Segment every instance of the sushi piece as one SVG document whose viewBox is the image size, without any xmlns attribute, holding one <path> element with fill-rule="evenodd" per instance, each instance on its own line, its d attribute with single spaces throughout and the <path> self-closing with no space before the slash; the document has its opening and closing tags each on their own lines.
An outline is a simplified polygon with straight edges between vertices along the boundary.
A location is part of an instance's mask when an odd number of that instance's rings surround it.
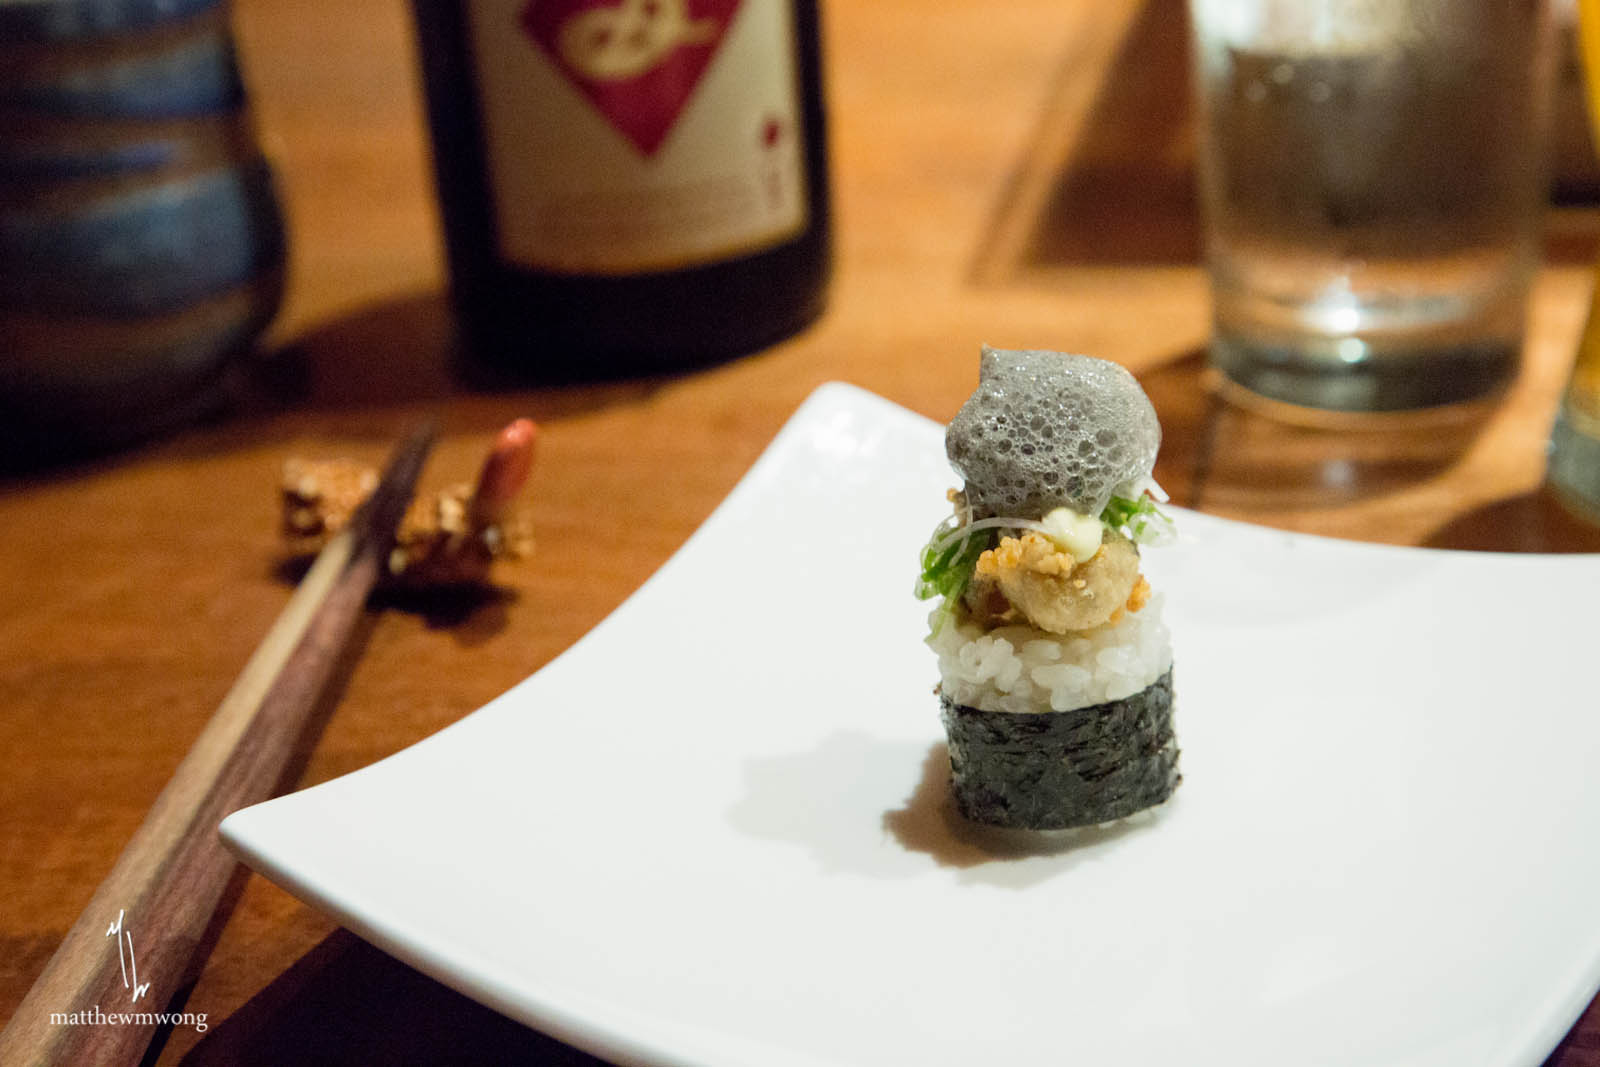
<svg viewBox="0 0 1600 1067">
<path fill-rule="evenodd" d="M 923 549 L 917 596 L 937 600 L 927 642 L 938 656 L 941 717 L 948 737 L 953 797 L 962 816 L 982 824 L 1040 830 L 1086 826 L 1112 821 L 1165 802 L 1181 781 L 1173 720 L 1173 660 L 1169 632 L 1160 619 L 1161 599 L 1142 574 L 1140 549 L 1172 538 L 1172 521 L 1156 506 L 1167 499 L 1150 475 L 1161 437 L 1154 410 L 1131 374 L 1115 364 L 1075 354 L 983 349 L 978 388 L 946 429 L 946 453 L 964 485 L 948 494 L 954 510 Z"/>
</svg>

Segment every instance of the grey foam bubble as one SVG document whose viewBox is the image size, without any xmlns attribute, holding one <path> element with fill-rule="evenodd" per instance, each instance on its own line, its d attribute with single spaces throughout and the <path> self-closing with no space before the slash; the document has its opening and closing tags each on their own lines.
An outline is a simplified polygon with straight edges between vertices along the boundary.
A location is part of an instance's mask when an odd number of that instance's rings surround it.
<svg viewBox="0 0 1600 1067">
<path fill-rule="evenodd" d="M 955 470 L 964 478 L 967 498 L 978 517 L 1001 515 L 1035 518 L 1061 505 L 1092 516 L 1104 509 L 1115 486 L 1150 473 L 1160 444 L 1160 428 L 1153 408 L 1134 377 L 1120 365 L 1092 357 L 1039 350 L 1014 351 L 983 348 L 978 387 L 951 422 L 946 433 L 946 452 Z"/>
</svg>

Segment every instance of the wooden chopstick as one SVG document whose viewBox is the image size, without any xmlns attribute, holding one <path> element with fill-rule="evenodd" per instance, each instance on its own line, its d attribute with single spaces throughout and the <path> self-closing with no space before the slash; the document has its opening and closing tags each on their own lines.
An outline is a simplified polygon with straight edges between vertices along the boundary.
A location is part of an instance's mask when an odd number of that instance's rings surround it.
<svg viewBox="0 0 1600 1067">
<path fill-rule="evenodd" d="M 350 525 L 328 542 L 117 860 L 0 1035 L 0 1064 L 137 1064 L 162 1021 L 157 1018 L 199 969 L 198 951 L 237 864 L 216 833 L 219 822 L 231 812 L 266 798 L 278 783 L 362 613 L 366 598 L 383 572 L 400 521 L 434 436 L 431 425 L 414 432 L 396 448 L 377 488 Z"/>
</svg>

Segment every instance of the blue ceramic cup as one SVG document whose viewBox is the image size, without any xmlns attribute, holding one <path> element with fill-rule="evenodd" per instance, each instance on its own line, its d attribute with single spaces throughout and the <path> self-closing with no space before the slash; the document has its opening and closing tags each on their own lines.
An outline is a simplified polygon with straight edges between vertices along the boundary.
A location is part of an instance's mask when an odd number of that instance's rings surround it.
<svg viewBox="0 0 1600 1067">
<path fill-rule="evenodd" d="M 34 0 L 0 5 L 0 450 L 0 466 L 28 465 L 34 457 L 99 451 L 180 425 L 220 406 L 229 395 L 240 359 L 280 306 L 285 239 L 271 172 L 256 143 L 234 57 L 226 0 Z"/>
</svg>

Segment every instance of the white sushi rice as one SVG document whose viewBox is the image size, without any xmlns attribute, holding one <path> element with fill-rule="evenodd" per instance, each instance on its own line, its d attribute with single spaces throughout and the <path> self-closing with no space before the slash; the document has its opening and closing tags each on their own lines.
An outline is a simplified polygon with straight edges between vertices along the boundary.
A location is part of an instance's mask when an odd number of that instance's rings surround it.
<svg viewBox="0 0 1600 1067">
<path fill-rule="evenodd" d="M 1154 594 L 1140 611 L 1126 613 L 1120 621 L 1069 635 L 1053 634 L 1024 625 L 1005 626 L 986 632 L 975 623 L 947 619 L 926 641 L 937 654 L 943 694 L 958 704 L 987 711 L 1027 713 L 1070 710 L 1125 698 L 1148 687 L 1172 666 L 1170 634 L 1161 619 L 1161 598 Z M 929 625 L 938 626 L 939 612 L 934 612 Z"/>
</svg>

